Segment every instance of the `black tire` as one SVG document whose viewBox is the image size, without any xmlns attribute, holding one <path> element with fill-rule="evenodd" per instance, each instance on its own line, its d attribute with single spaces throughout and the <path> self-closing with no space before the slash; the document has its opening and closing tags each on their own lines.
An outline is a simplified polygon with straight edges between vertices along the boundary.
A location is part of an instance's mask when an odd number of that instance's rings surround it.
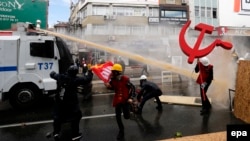
<svg viewBox="0 0 250 141">
<path fill-rule="evenodd" d="M 37 101 L 39 96 L 40 96 L 39 90 L 36 86 L 32 85 L 28 84 L 30 85 L 25 84 L 27 85 L 20 85 L 15 88 L 14 89 L 11 93 L 11 95 L 9 101 L 12 106 L 16 109 L 22 109 L 20 110 L 28 109 L 32 107 L 36 104 Z"/>
</svg>

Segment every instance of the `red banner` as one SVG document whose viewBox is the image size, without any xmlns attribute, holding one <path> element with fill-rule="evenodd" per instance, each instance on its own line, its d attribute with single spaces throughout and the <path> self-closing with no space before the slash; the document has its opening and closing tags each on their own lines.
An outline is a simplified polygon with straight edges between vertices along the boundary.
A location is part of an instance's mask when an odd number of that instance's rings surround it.
<svg viewBox="0 0 250 141">
<path fill-rule="evenodd" d="M 111 71 L 111 69 L 113 65 L 113 63 L 109 61 L 110 62 L 103 63 L 105 64 L 97 65 L 93 66 L 92 69 L 93 73 L 99 77 L 97 78 L 99 78 L 105 83 L 109 82 Z"/>
</svg>

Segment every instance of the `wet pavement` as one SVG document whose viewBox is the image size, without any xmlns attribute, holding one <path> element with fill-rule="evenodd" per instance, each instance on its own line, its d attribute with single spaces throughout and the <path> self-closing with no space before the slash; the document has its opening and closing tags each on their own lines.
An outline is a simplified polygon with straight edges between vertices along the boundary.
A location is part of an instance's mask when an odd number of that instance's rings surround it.
<svg viewBox="0 0 250 141">
<path fill-rule="evenodd" d="M 200 107 L 195 106 L 175 105 L 163 104 L 163 111 L 159 112 L 155 109 L 156 105 L 152 99 L 145 104 L 143 111 L 142 116 L 133 116 L 128 120 L 123 119 L 125 130 L 125 141 L 147 141 L 168 139 L 173 138 L 176 132 L 181 132 L 182 136 L 186 136 L 224 131 L 226 131 L 227 124 L 245 124 L 244 122 L 234 117 L 233 113 L 227 108 L 221 108 L 215 107 L 216 103 L 214 103 L 211 113 L 205 116 L 200 116 Z M 40 108 L 28 111 L 15 111 L 7 104 L 1 104 L 0 109 L 0 141 L 32 141 L 34 140 L 39 141 L 54 140 L 45 138 L 46 133 L 53 130 L 52 126 L 51 109 L 53 103 L 50 99 Z M 95 92 L 90 100 L 83 101 L 83 97 L 79 94 L 79 98 L 81 105 L 81 109 L 83 113 L 83 117 L 80 124 L 80 129 L 83 134 L 82 141 L 115 141 L 118 133 L 118 129 L 114 115 L 114 108 L 111 106 L 113 94 L 106 90 L 100 81 L 94 81 L 94 86 L 93 91 Z M 185 78 L 180 81 L 178 80 L 171 84 L 161 84 L 161 81 L 160 77 L 151 77 L 151 80 L 154 81 L 161 86 L 165 95 L 180 95 L 193 96 L 197 91 L 197 86 L 194 81 Z M 61 141 L 70 141 L 70 125 L 67 123 L 63 125 L 61 137 Z M 138 85 L 138 78 L 135 78 L 131 81 Z"/>
</svg>

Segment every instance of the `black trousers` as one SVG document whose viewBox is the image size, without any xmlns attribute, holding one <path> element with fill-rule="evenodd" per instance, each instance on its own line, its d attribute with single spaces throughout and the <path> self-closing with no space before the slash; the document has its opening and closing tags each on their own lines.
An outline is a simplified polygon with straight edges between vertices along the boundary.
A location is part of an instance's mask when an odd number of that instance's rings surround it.
<svg viewBox="0 0 250 141">
<path fill-rule="evenodd" d="M 211 83 L 208 83 L 204 88 L 203 90 L 200 86 L 200 93 L 202 105 L 202 109 L 207 110 L 209 110 L 211 108 L 211 104 L 206 94 L 207 91 Z"/>
<path fill-rule="evenodd" d="M 151 92 L 144 94 L 139 106 L 140 110 L 142 110 L 144 105 L 146 102 L 147 101 L 152 98 L 155 98 L 156 100 L 156 104 L 157 102 L 158 107 L 162 107 L 162 104 L 159 98 L 159 95 L 162 95 L 157 93 L 160 93 L 158 91 L 154 91 L 152 92 Z"/>
<path fill-rule="evenodd" d="M 123 132 L 124 132 L 124 126 L 122 122 L 121 116 L 122 112 L 125 119 L 129 119 L 130 118 L 129 103 L 126 102 L 125 104 L 118 104 L 115 108 L 116 120 L 120 131 Z"/>
<path fill-rule="evenodd" d="M 80 121 L 82 117 L 82 112 L 79 110 L 74 110 L 76 111 L 70 110 L 71 111 L 63 109 L 58 110 L 60 109 L 55 109 L 54 113 L 53 114 L 53 122 L 54 134 L 58 134 L 60 133 L 62 124 L 67 123 L 65 122 L 69 122 L 71 123 L 72 137 L 75 137 L 79 135 L 79 127 Z"/>
</svg>

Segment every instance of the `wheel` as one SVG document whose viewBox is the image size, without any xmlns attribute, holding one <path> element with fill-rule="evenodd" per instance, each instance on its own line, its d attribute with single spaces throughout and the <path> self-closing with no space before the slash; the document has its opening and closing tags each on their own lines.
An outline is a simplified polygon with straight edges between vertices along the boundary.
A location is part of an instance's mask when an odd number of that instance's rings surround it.
<svg viewBox="0 0 250 141">
<path fill-rule="evenodd" d="M 24 109 L 31 108 L 35 104 L 37 100 L 39 95 L 39 91 L 37 87 L 29 84 L 30 85 L 21 85 L 17 87 L 12 91 L 9 101 L 12 106 L 16 109 Z"/>
</svg>

